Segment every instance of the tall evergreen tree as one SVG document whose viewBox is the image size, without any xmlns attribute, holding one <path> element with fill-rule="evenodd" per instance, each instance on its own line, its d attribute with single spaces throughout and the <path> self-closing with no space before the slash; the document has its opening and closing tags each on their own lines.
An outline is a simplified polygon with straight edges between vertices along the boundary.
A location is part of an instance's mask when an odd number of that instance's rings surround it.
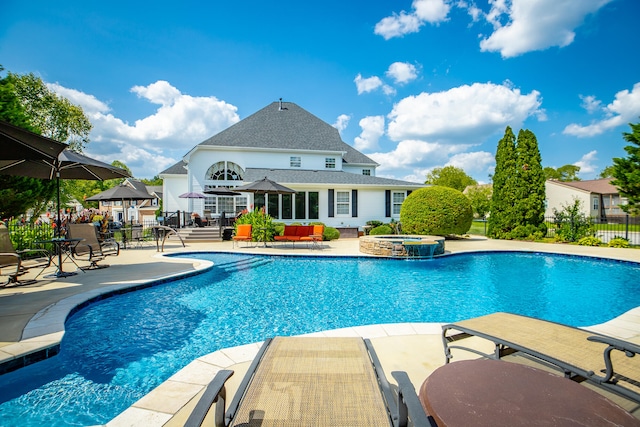
<svg viewBox="0 0 640 427">
<path fill-rule="evenodd" d="M 488 223 L 488 235 L 495 238 L 502 238 L 514 228 L 516 224 L 516 220 L 514 212 L 515 201 L 518 193 L 516 177 L 517 173 L 515 136 L 511 128 L 507 126 L 503 138 L 499 141 L 496 153 L 496 166 L 493 178 L 493 193 L 491 201 L 491 211 Z"/>
<path fill-rule="evenodd" d="M 635 124 L 630 124 L 632 131 L 631 133 L 623 133 L 624 139 L 632 144 L 624 147 L 629 156 L 625 158 L 614 158 L 613 175 L 615 179 L 611 182 L 618 187 L 621 195 L 627 198 L 627 204 L 622 206 L 623 210 L 632 215 L 640 215 L 640 123 Z"/>
<path fill-rule="evenodd" d="M 517 238 L 526 237 L 534 232 L 533 228 L 537 228 L 544 222 L 545 180 L 545 175 L 541 163 L 541 156 L 539 150 L 536 136 L 529 130 L 519 130 L 516 147 L 517 159 L 517 171 L 516 171 L 518 195 L 515 206 L 518 226 L 525 226 L 528 230 L 513 237 Z"/>
</svg>

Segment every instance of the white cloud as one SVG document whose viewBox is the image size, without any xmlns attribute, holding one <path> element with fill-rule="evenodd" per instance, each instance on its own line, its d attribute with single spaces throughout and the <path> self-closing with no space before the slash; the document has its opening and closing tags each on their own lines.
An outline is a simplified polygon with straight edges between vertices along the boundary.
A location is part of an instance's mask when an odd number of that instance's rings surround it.
<svg viewBox="0 0 640 427">
<path fill-rule="evenodd" d="M 351 116 L 345 114 L 341 114 L 336 120 L 336 121 L 332 126 L 336 128 L 340 133 L 346 129 L 350 121 L 351 117 Z"/>
<path fill-rule="evenodd" d="M 416 140 L 403 140 L 397 144 L 396 148 L 389 152 L 382 152 L 366 154 L 375 161 L 380 164 L 376 172 L 377 176 L 394 178 L 401 177 L 406 180 L 414 182 L 424 182 L 426 177 L 426 172 L 436 166 L 444 164 L 449 161 L 450 156 L 463 152 L 471 147 L 468 145 L 446 145 Z"/>
<path fill-rule="evenodd" d="M 367 78 L 363 78 L 359 73 L 354 80 L 355 84 L 356 82 L 357 91 L 359 95 L 364 93 L 371 92 L 377 89 L 383 85 L 382 81 L 379 77 L 375 76 Z"/>
<path fill-rule="evenodd" d="M 616 93 L 614 101 L 603 108 L 606 117 L 599 121 L 595 121 L 589 125 L 584 126 L 577 124 L 568 124 L 562 133 L 579 137 L 592 137 L 603 133 L 608 130 L 625 124 L 634 120 L 640 113 L 640 82 L 634 85 L 632 90 L 623 90 Z"/>
<path fill-rule="evenodd" d="M 520 90 L 505 84 L 501 85 L 476 83 L 470 86 L 465 85 L 442 92 L 432 93 L 423 93 L 405 98 L 396 104 L 389 115 L 388 135 L 393 140 L 398 141 L 406 139 L 423 139 L 443 143 L 466 144 L 478 144 L 491 135 L 504 130 L 507 125 L 517 128 L 531 115 L 543 116 L 543 112 L 540 108 L 542 102 L 539 92 L 533 91 L 526 95 L 521 94 Z M 474 141 L 469 141 L 469 135 L 473 135 Z"/>
<path fill-rule="evenodd" d="M 564 47 L 572 43 L 575 37 L 574 30 L 582 24 L 586 16 L 596 12 L 612 0 L 496 0 L 490 1 L 491 9 L 486 16 L 487 21 L 493 25 L 495 30 L 488 38 L 484 38 L 480 43 L 481 51 L 498 52 L 505 58 L 517 56 L 528 52 L 543 50 L 553 46 Z"/>
<path fill-rule="evenodd" d="M 385 84 L 379 77 L 375 76 L 367 78 L 363 78 L 359 73 L 354 80 L 356 84 L 358 95 L 374 91 L 380 88 L 385 94 L 390 95 L 395 94 L 395 89 Z"/>
<path fill-rule="evenodd" d="M 379 139 L 384 133 L 384 116 L 369 116 L 360 120 L 359 124 L 362 129 L 362 131 L 360 135 L 354 139 L 354 146 L 357 150 L 361 151 L 377 149 Z"/>
<path fill-rule="evenodd" d="M 485 151 L 478 152 L 468 152 L 456 154 L 451 157 L 445 166 L 454 166 L 463 169 L 468 174 L 487 171 L 489 167 L 495 166 L 495 158 L 493 154 Z"/>
<path fill-rule="evenodd" d="M 418 74 L 417 68 L 413 64 L 400 62 L 393 62 L 389 67 L 386 73 L 387 76 L 395 81 L 396 84 L 404 84 L 416 79 Z"/>
<path fill-rule="evenodd" d="M 594 96 L 587 96 L 579 95 L 579 98 L 583 101 L 581 105 L 581 107 L 585 109 L 589 114 L 592 114 L 601 108 L 601 101 L 597 100 L 598 99 Z"/>
<path fill-rule="evenodd" d="M 598 151 L 594 150 L 584 155 L 583 155 L 581 159 L 572 164 L 580 167 L 579 175 L 592 173 L 596 171 L 597 167 L 594 163 L 597 159 L 597 152 Z"/>
<path fill-rule="evenodd" d="M 159 106 L 154 114 L 135 121 L 132 126 L 112 114 L 108 105 L 93 96 L 55 84 L 49 85 L 52 90 L 68 99 L 73 103 L 81 106 L 93 125 L 90 136 L 91 142 L 86 148 L 86 153 L 110 164 L 114 160 L 119 160 L 125 163 L 137 177 L 152 177 L 181 158 L 186 152 L 205 139 L 239 121 L 236 107 L 214 97 L 196 97 L 184 94 L 164 80 L 145 86 L 135 86 L 130 90 L 141 98 Z"/>
<path fill-rule="evenodd" d="M 375 25 L 374 33 L 383 37 L 387 40 L 394 37 L 400 37 L 406 34 L 418 32 L 421 26 L 425 23 L 437 24 L 446 20 L 451 7 L 448 0 L 414 0 L 412 6 L 413 10 L 409 13 L 402 11 L 399 14 L 394 12 L 392 16 L 386 17 Z"/>
</svg>

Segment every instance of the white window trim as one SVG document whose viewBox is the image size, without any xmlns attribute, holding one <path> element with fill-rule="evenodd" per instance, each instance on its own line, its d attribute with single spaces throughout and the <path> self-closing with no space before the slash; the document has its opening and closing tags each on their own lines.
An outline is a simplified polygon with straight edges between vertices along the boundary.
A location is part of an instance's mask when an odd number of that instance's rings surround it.
<svg viewBox="0 0 640 427">
<path fill-rule="evenodd" d="M 349 217 L 351 214 L 351 191 L 344 191 L 336 190 L 335 195 L 335 217 Z M 339 201 L 338 195 L 342 193 L 347 194 L 347 200 L 343 202 Z M 338 207 L 343 205 L 347 205 L 347 213 L 339 213 Z"/>
</svg>

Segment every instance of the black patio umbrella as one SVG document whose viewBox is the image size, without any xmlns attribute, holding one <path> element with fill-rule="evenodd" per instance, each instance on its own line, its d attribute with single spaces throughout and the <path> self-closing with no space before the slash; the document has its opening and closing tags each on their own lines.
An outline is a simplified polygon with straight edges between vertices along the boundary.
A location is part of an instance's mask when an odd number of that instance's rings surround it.
<svg viewBox="0 0 640 427">
<path fill-rule="evenodd" d="M 203 194 L 195 192 L 186 192 L 188 193 L 184 193 L 178 196 L 179 198 L 198 199 L 202 199 L 207 197 Z"/>
<path fill-rule="evenodd" d="M 216 195 L 221 196 L 237 196 L 242 194 L 226 187 L 214 187 L 216 188 L 211 188 L 204 191 L 202 191 L 206 194 Z"/>
<path fill-rule="evenodd" d="M 0 166 L 4 166 L 12 163 L 17 160 L 32 160 L 45 159 L 54 160 L 68 145 L 12 125 L 4 121 L 0 121 Z"/>
<path fill-rule="evenodd" d="M 85 199 L 88 201 L 122 201 L 124 211 L 124 201 L 126 200 L 130 202 L 134 200 L 149 200 L 153 198 L 153 196 L 143 191 L 131 187 L 123 184 L 116 186 Z M 126 233 L 123 233 L 124 238 L 123 239 L 124 247 L 126 250 Z M 130 217 L 131 224 L 132 226 L 132 221 Z"/>
<path fill-rule="evenodd" d="M 53 159 L 25 159 L 18 161 L 0 162 L 0 174 L 7 175 L 22 176 L 43 179 L 56 179 L 57 193 L 57 207 L 56 236 L 60 237 L 61 224 L 60 209 L 60 179 L 104 180 L 131 176 L 126 170 L 112 166 L 65 148 Z M 62 269 L 62 251 L 58 252 L 59 268 Z"/>
<path fill-rule="evenodd" d="M 73 151 L 69 149 L 65 149 L 54 159 L 25 159 L 18 161 L 3 161 L 0 165 L 0 174 L 7 175 L 23 176 L 42 179 L 56 179 L 57 183 L 57 235 L 60 236 L 60 179 L 101 180 L 130 177 L 129 173 L 125 170 L 102 162 Z"/>
<path fill-rule="evenodd" d="M 268 179 L 266 176 L 264 179 L 242 186 L 234 188 L 234 191 L 243 192 L 248 192 L 256 194 L 291 194 L 296 193 L 296 191 L 278 183 Z"/>
</svg>

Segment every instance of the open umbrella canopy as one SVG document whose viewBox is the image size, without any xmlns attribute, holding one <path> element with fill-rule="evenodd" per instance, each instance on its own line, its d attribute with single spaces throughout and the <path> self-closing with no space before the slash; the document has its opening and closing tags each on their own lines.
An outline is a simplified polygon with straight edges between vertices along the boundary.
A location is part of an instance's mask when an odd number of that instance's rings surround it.
<svg viewBox="0 0 640 427">
<path fill-rule="evenodd" d="M 0 120 L 0 167 L 8 164 L 10 160 L 25 160 L 30 159 L 34 160 L 43 159 L 54 160 L 68 145 L 15 126 Z"/>
<path fill-rule="evenodd" d="M 188 193 L 184 193 L 178 196 L 179 198 L 198 199 L 203 199 L 207 197 L 203 194 L 195 192 L 186 192 Z"/>
<path fill-rule="evenodd" d="M 129 200 L 127 201 L 136 200 L 148 200 L 154 198 L 150 194 L 133 188 L 127 185 L 119 185 L 87 198 L 85 199 L 88 201 L 118 201 Z"/>
<path fill-rule="evenodd" d="M 266 176 L 264 179 L 242 186 L 236 188 L 233 190 L 240 192 L 248 192 L 258 194 L 291 194 L 296 193 L 296 191 L 278 183 L 268 179 Z"/>
<path fill-rule="evenodd" d="M 65 179 L 103 180 L 130 177 L 130 174 L 125 170 L 91 158 L 68 149 L 64 149 L 55 159 L 25 159 L 0 161 L 0 174 L 9 175 L 25 176 L 34 178 L 47 179 L 52 179 L 57 177 Z"/>
<path fill-rule="evenodd" d="M 216 195 L 221 196 L 237 196 L 242 194 L 240 193 L 230 189 L 227 187 L 216 187 L 214 188 L 207 189 L 203 192 L 206 194 Z"/>
</svg>

